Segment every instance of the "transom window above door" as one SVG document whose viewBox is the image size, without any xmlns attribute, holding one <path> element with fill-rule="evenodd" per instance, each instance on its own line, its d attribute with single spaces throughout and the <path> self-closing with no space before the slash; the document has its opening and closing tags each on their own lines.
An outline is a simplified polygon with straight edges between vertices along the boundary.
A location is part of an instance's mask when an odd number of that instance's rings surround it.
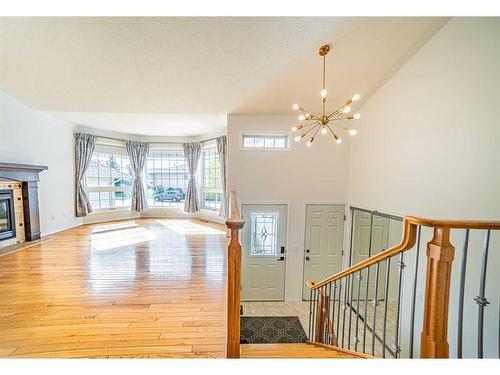
<svg viewBox="0 0 500 375">
<path fill-rule="evenodd" d="M 250 225 L 251 229 L 250 238 L 250 256 L 276 256 L 278 253 L 278 226 L 279 214 L 278 212 L 268 213 L 262 213 L 252 212 L 250 216 Z"/>
<path fill-rule="evenodd" d="M 257 150 L 289 150 L 289 138 L 288 134 L 260 134 L 244 133 L 242 136 L 242 149 Z"/>
</svg>

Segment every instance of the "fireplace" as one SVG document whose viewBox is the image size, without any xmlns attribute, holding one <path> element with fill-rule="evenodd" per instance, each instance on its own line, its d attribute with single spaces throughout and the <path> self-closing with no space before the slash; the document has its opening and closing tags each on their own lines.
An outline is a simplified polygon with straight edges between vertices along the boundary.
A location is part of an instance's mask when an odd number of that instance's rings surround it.
<svg viewBox="0 0 500 375">
<path fill-rule="evenodd" d="M 0 240 L 4 240 L 17 237 L 16 236 L 15 215 L 14 211 L 13 192 L 12 190 L 0 190 Z"/>
<path fill-rule="evenodd" d="M 0 191 L 2 192 L 0 210 L 0 247 L 16 240 L 27 241 L 33 241 L 41 238 L 40 228 L 38 186 L 39 178 L 39 174 L 48 168 L 45 166 L 9 163 L 0 161 Z"/>
</svg>

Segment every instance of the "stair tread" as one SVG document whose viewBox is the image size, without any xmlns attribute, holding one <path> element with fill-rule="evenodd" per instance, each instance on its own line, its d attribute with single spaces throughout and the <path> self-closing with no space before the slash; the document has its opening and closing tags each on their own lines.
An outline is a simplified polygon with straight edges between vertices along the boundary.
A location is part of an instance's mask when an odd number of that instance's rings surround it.
<svg viewBox="0 0 500 375">
<path fill-rule="evenodd" d="M 285 344 L 241 344 L 241 357 L 244 358 L 358 358 L 355 355 L 336 350 L 304 343 L 289 343 Z"/>
</svg>

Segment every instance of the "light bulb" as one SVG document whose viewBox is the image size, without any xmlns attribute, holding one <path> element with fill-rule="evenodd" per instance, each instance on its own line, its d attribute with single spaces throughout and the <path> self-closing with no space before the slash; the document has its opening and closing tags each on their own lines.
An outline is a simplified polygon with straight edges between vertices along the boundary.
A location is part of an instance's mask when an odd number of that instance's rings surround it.
<svg viewBox="0 0 500 375">
<path fill-rule="evenodd" d="M 325 127 L 324 126 L 321 130 L 321 134 L 326 134 L 327 132 L 327 128 Z"/>
<path fill-rule="evenodd" d="M 357 113 L 353 116 L 354 119 L 358 119 L 361 118 L 361 114 Z"/>
<path fill-rule="evenodd" d="M 337 144 L 338 144 L 342 143 L 342 139 L 338 138 L 335 139 L 337 140 L 335 140 Z"/>
<path fill-rule="evenodd" d="M 346 114 L 350 112 L 351 111 L 351 107 L 349 106 L 345 106 L 342 111 L 342 112 Z"/>
<path fill-rule="evenodd" d="M 351 99 L 352 101 L 356 101 L 360 99 L 360 95 L 359 94 L 355 94 Z"/>
<path fill-rule="evenodd" d="M 298 120 L 300 121 L 304 121 L 305 120 L 305 116 L 304 115 L 300 115 L 299 117 L 298 115 Z"/>
<path fill-rule="evenodd" d="M 292 132 L 294 132 L 298 130 L 297 126 L 293 126 L 292 128 Z"/>
<path fill-rule="evenodd" d="M 348 129 L 348 132 L 351 136 L 355 136 L 357 133 L 358 132 L 354 129 L 350 129 L 349 131 Z"/>
<path fill-rule="evenodd" d="M 297 104 L 293 104 L 293 107 L 291 107 L 295 110 L 298 110 L 299 109 L 299 105 Z"/>
<path fill-rule="evenodd" d="M 300 141 L 302 137 L 301 136 L 297 136 L 294 138 L 295 142 L 299 142 Z"/>
<path fill-rule="evenodd" d="M 327 96 L 328 92 L 326 89 L 322 89 L 320 93 L 322 98 L 325 98 Z"/>
</svg>

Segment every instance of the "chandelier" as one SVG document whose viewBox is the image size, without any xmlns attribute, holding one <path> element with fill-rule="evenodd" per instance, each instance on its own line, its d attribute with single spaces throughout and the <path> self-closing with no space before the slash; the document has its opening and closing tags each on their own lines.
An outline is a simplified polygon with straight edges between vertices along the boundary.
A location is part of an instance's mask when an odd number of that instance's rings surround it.
<svg viewBox="0 0 500 375">
<path fill-rule="evenodd" d="M 328 92 L 325 86 L 325 62 L 326 56 L 330 50 L 330 45 L 323 45 L 319 50 L 319 54 L 323 60 L 323 87 L 320 93 L 322 100 L 322 112 L 321 116 L 309 113 L 301 106 L 297 104 L 293 104 L 293 109 L 301 112 L 298 119 L 305 122 L 292 127 L 292 132 L 303 131 L 293 139 L 298 142 L 307 135 L 311 133 L 311 137 L 306 146 L 311 146 L 318 132 L 322 134 L 331 133 L 336 143 L 339 144 L 343 141 L 334 130 L 337 128 L 346 133 L 352 136 L 356 135 L 357 131 L 338 124 L 338 121 L 345 120 L 355 120 L 361 117 L 360 113 L 350 114 L 351 110 L 351 104 L 360 98 L 359 94 L 355 94 L 352 98 L 348 100 L 340 107 L 327 115 L 326 108 L 326 100 Z"/>
</svg>

